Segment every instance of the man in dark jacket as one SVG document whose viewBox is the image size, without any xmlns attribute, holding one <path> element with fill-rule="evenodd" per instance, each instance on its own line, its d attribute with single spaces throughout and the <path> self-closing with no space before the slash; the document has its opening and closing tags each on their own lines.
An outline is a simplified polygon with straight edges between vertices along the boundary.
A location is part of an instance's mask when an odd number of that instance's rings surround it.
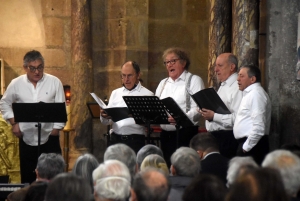
<svg viewBox="0 0 300 201">
<path fill-rule="evenodd" d="M 205 173 L 214 175 L 220 178 L 224 183 L 225 186 L 226 184 L 226 178 L 228 166 L 228 161 L 230 160 L 226 158 L 220 154 L 218 144 L 214 136 L 209 133 L 199 133 L 191 139 L 190 143 L 190 147 L 195 150 L 198 154 L 200 159 L 201 159 L 201 168 L 200 173 Z"/>
</svg>

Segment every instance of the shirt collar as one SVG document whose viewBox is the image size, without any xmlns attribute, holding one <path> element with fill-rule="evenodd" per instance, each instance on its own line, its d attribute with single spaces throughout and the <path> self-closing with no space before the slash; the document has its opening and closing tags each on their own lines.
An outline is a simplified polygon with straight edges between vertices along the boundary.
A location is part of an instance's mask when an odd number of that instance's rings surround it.
<svg viewBox="0 0 300 201">
<path fill-rule="evenodd" d="M 259 86 L 260 86 L 262 85 L 258 82 L 256 83 L 254 83 L 250 85 L 245 89 L 244 90 L 245 93 L 248 93 L 253 89 Z"/>
<path fill-rule="evenodd" d="M 172 81 L 175 82 L 181 80 L 185 81 L 185 80 L 187 76 L 187 72 L 188 73 L 185 69 L 182 74 L 174 81 L 173 80 L 170 76 L 168 80 L 172 82 Z"/>
<path fill-rule="evenodd" d="M 212 154 L 221 154 L 218 152 L 211 152 L 207 154 L 206 154 L 202 160 L 203 160 L 208 156 Z"/>
<path fill-rule="evenodd" d="M 225 84 L 232 85 L 234 82 L 235 84 L 235 82 L 237 79 L 237 73 L 234 73 L 230 75 L 225 81 L 221 83 L 221 86 L 227 85 Z"/>
</svg>

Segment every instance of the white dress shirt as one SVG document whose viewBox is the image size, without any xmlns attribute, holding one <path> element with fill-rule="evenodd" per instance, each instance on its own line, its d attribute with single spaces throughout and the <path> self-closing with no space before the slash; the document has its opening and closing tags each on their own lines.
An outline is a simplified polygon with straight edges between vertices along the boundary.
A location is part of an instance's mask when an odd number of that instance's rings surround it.
<svg viewBox="0 0 300 201">
<path fill-rule="evenodd" d="M 186 79 L 188 79 L 191 75 L 191 73 L 184 71 L 175 81 L 169 77 L 162 80 L 158 86 L 155 95 L 162 99 L 169 97 L 172 97 L 185 113 L 186 111 Z M 193 100 L 194 99 L 190 98 L 191 105 L 190 110 L 186 113 L 190 120 L 196 125 L 197 125 L 200 117 L 200 115 L 197 110 L 198 106 L 197 105 Z M 189 89 L 194 93 L 195 93 L 205 88 L 203 81 L 199 76 L 195 75 L 193 75 L 191 80 Z M 174 125 L 161 125 L 161 129 L 168 131 L 175 131 L 176 129 Z"/>
<path fill-rule="evenodd" d="M 271 104 L 270 99 L 268 95 L 261 86 L 261 83 L 254 83 L 246 88 L 243 92 L 243 98 L 240 105 L 239 109 L 237 113 L 234 125 L 234 130 L 233 130 L 235 138 L 238 139 L 245 137 L 247 137 L 247 139 L 243 145 L 243 149 L 246 151 L 250 151 L 258 142 L 264 135 L 268 135 L 269 133 L 271 118 Z"/>
<path fill-rule="evenodd" d="M 123 96 L 153 96 L 154 94 L 146 88 L 142 86 L 140 82 L 139 82 L 137 86 L 132 90 L 131 91 L 127 89 L 124 87 L 119 88 L 113 91 L 112 91 L 107 108 L 120 107 L 127 107 L 127 106 L 123 98 Z M 135 124 L 133 118 L 129 118 L 121 120 L 117 122 L 113 122 L 111 119 L 107 119 L 100 116 L 100 120 L 103 124 L 107 125 L 112 124 L 112 132 L 113 132 L 120 135 L 141 134 L 145 135 L 145 127 L 141 126 L 142 125 Z"/>
<path fill-rule="evenodd" d="M 12 108 L 12 103 L 35 103 L 39 102 L 52 103 L 56 102 L 57 103 L 65 102 L 65 96 L 63 87 L 61 81 L 56 77 L 52 75 L 44 73 L 42 78 L 38 81 L 36 87 L 29 81 L 26 74 L 18 77 L 12 80 L 4 94 L 0 102 L 1 111 L 3 118 L 7 120 L 14 117 L 14 114 Z M 38 128 L 34 126 L 38 123 L 25 123 L 19 123 L 20 129 L 23 135 L 23 139 L 26 144 L 33 146 L 38 146 Z M 41 144 L 46 143 L 50 134 L 53 129 L 62 129 L 65 125 L 65 123 L 41 123 Z"/>
<path fill-rule="evenodd" d="M 233 126 L 235 119 L 236 114 L 238 110 L 240 103 L 242 99 L 242 91 L 240 91 L 238 86 L 237 79 L 237 73 L 235 73 L 228 77 L 227 81 L 222 82 L 220 87 L 217 93 L 220 97 L 231 113 L 232 114 L 221 114 L 215 113 L 213 119 L 214 120 L 210 122 L 208 121 L 205 122 L 207 131 L 211 132 L 215 131 L 224 130 L 233 130 Z"/>
</svg>

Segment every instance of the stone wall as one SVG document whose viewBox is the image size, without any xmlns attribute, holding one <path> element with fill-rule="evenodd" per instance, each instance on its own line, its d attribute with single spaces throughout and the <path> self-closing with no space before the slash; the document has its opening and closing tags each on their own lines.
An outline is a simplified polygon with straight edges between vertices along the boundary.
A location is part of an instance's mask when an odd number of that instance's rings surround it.
<svg viewBox="0 0 300 201">
<path fill-rule="evenodd" d="M 148 45 L 149 49 L 148 58 L 148 68 L 149 66 L 148 83 L 149 89 L 155 92 L 156 88 L 161 80 L 167 76 L 167 72 L 164 65 L 163 66 L 162 54 L 164 50 L 170 47 L 176 46 L 184 48 L 189 52 L 191 61 L 190 71 L 194 74 L 200 75 L 206 85 L 207 83 L 207 76 L 208 72 L 207 68 L 208 64 L 208 28 L 209 22 L 208 17 L 210 6 L 209 1 L 189 0 L 179 0 L 175 1 L 171 0 L 149 0 L 149 40 Z"/>
<path fill-rule="evenodd" d="M 287 1 L 283 0 L 273 0 L 271 1 L 267 1 L 267 42 L 266 71 L 267 90 L 271 99 L 272 105 L 272 123 L 270 135 L 271 148 L 277 148 L 284 143 L 296 143 L 300 144 L 300 103 L 300 82 L 296 80 L 297 48 L 297 38 L 298 14 L 300 11 L 300 2 L 296 0 Z"/>
</svg>

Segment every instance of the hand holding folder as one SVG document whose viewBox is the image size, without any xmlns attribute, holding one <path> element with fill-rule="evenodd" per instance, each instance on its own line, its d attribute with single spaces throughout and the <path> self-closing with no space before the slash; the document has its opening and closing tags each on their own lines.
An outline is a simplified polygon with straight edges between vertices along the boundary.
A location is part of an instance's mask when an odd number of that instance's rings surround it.
<svg viewBox="0 0 300 201">
<path fill-rule="evenodd" d="M 108 116 L 108 118 L 111 117 L 111 118 L 114 122 L 118 122 L 119 121 L 130 117 L 129 115 L 129 111 L 127 107 L 121 107 L 107 108 L 106 104 L 94 93 L 90 93 L 97 103 L 99 104 L 100 108 L 106 112 Z"/>
<path fill-rule="evenodd" d="M 213 88 L 209 88 L 201 90 L 198 92 L 194 94 L 187 88 L 186 87 L 187 93 L 189 93 L 192 98 L 196 103 L 201 110 L 203 108 L 208 109 L 214 111 L 215 113 L 224 114 L 231 114 L 231 113 L 227 107 L 221 99 L 217 93 Z"/>
</svg>

